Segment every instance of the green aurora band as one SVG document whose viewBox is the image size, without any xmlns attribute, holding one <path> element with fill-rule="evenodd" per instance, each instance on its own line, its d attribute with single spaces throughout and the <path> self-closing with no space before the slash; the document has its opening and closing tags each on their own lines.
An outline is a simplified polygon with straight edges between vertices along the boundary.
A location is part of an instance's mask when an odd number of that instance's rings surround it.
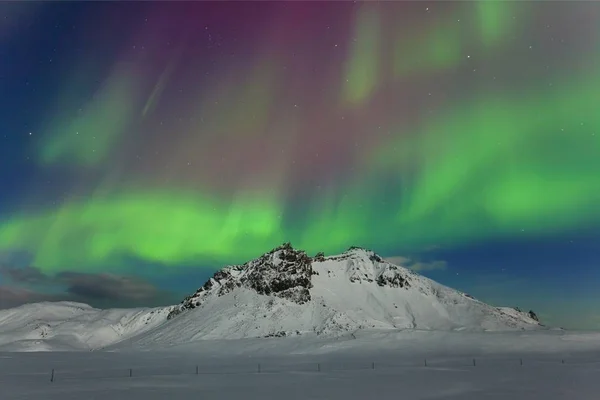
<svg viewBox="0 0 600 400">
<path fill-rule="evenodd" d="M 336 252 L 353 245 L 415 249 L 433 245 L 448 246 L 492 238 L 552 234 L 600 221 L 600 112 L 600 70 L 580 72 L 575 79 L 562 78 L 542 91 L 539 87 L 517 93 L 494 93 L 490 98 L 474 98 L 445 110 L 411 132 L 400 131 L 363 158 L 363 172 L 344 189 L 314 195 L 302 216 L 289 212 L 277 189 L 260 193 L 243 191 L 228 199 L 176 187 L 135 188 L 117 184 L 84 200 L 71 199 L 54 210 L 15 213 L 0 223 L 0 251 L 24 251 L 34 255 L 33 264 L 49 273 L 74 267 L 95 271 L 124 264 L 127 256 L 171 266 L 207 261 L 240 263 L 286 240 L 310 252 Z M 39 161 L 43 166 L 63 161 L 87 165 L 104 163 L 133 116 L 140 119 L 145 103 L 133 94 L 139 92 L 124 71 L 118 71 L 73 127 L 50 129 L 59 132 L 42 146 Z M 376 81 L 381 57 L 377 44 L 381 40 L 376 14 L 361 14 L 357 20 L 357 41 L 345 69 L 353 85 L 342 87 L 342 103 L 354 105 L 365 100 L 383 83 Z M 432 70 L 450 68 L 461 61 L 461 34 L 449 27 L 435 31 L 424 39 L 428 46 L 403 47 L 392 60 L 395 76 L 405 75 L 426 64 Z M 513 4 L 478 2 L 476 7 L 480 20 L 482 43 L 487 49 L 500 44 L 511 24 L 508 9 Z M 243 115 L 223 122 L 231 124 L 256 114 L 255 124 L 265 125 L 270 101 L 263 93 L 275 84 L 270 74 L 259 68 L 254 81 L 248 81 L 241 92 L 252 108 L 238 111 Z M 91 145 L 66 136 L 82 126 L 99 130 L 96 155 L 81 150 Z M 383 175 L 393 177 L 393 185 L 382 186 L 376 177 Z M 159 93 L 166 83 L 161 79 L 154 93 Z"/>
<path fill-rule="evenodd" d="M 310 222 L 301 231 L 287 230 L 281 217 L 284 207 L 277 198 L 240 194 L 229 203 L 204 197 L 192 192 L 161 189 L 129 193 L 124 189 L 86 202 L 68 202 L 58 210 L 35 215 L 25 214 L 13 217 L 0 227 L 0 249 L 22 249 L 35 254 L 34 263 L 42 269 L 55 271 L 75 264 L 101 269 L 108 263 L 119 263 L 119 256 L 132 255 L 149 261 L 173 264 L 200 259 L 212 259 L 241 262 L 287 239 L 310 251 L 338 251 L 350 244 L 423 246 L 497 237 L 522 231 L 524 235 L 552 233 L 599 219 L 600 185 L 597 173 L 600 169 L 600 124 L 600 115 L 593 112 L 600 103 L 600 93 L 586 80 L 567 88 L 537 94 L 536 98 L 495 100 L 460 106 L 429 126 L 414 142 L 385 143 L 369 163 L 372 175 L 386 170 L 397 173 L 396 203 L 389 202 L 383 207 L 374 202 L 368 178 L 348 190 L 348 195 L 340 199 L 333 195 L 316 198 L 310 212 L 303 219 Z M 402 165 L 418 163 L 421 167 L 415 175 L 404 173 Z"/>
</svg>

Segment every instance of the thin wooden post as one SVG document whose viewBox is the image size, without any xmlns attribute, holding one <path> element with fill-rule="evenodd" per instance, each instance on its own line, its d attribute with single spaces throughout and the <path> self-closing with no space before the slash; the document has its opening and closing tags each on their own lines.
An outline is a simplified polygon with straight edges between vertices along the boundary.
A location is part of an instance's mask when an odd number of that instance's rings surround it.
<svg viewBox="0 0 600 400">
<path fill-rule="evenodd" d="M 520 362 L 521 367 L 523 364 L 523 360 L 521 357 Z"/>
<path fill-rule="evenodd" d="M 54 382 L 54 375 L 55 371 L 53 368 L 51 371 L 51 375 L 50 382 Z"/>
<path fill-rule="evenodd" d="M 318 363 L 318 369 L 319 373 L 321 370 L 321 365 L 322 364 Z"/>
<path fill-rule="evenodd" d="M 477 360 L 473 359 L 473 366 L 476 366 L 476 361 Z"/>
<path fill-rule="evenodd" d="M 132 377 L 132 368 L 130 368 L 129 371 L 129 377 Z"/>
<path fill-rule="evenodd" d="M 424 359 L 424 366 L 427 367 L 427 359 Z"/>
<path fill-rule="evenodd" d="M 375 368 L 375 364 L 376 363 L 372 362 L 372 367 L 373 371 Z"/>
</svg>

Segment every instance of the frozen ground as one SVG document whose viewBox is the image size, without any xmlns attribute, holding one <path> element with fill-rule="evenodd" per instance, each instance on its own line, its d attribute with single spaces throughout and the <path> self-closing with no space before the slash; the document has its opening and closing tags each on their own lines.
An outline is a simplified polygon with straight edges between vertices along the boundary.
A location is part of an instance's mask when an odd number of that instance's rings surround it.
<svg viewBox="0 0 600 400">
<path fill-rule="evenodd" d="M 287 338 L 197 342 L 189 345 L 141 351 L 129 348 L 124 343 L 118 351 L 0 353 L 0 386 L 2 399 L 46 399 L 50 400 L 115 399 L 249 399 L 394 399 L 565 399 L 574 400 L 597 399 L 600 390 L 600 335 L 595 333 L 535 332 L 511 333 L 467 333 L 407 332 L 396 333 L 367 333 L 354 339 L 336 340 Z M 49 382 L 53 367 L 55 371 L 54 382 Z"/>
</svg>

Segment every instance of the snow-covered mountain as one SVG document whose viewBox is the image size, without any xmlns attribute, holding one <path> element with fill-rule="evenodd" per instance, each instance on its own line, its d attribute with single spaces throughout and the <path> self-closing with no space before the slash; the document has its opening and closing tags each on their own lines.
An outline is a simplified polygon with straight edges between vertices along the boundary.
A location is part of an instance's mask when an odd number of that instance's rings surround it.
<svg viewBox="0 0 600 400">
<path fill-rule="evenodd" d="M 172 310 L 168 316 L 178 335 L 185 334 L 188 320 L 205 321 L 193 326 L 194 338 L 235 338 L 259 336 L 284 336 L 308 333 L 336 335 L 349 333 L 362 329 L 496 330 L 534 329 L 540 326 L 535 315 L 511 309 L 492 307 L 465 294 L 439 284 L 408 269 L 388 263 L 374 252 L 359 248 L 352 248 L 340 255 L 328 257 L 319 254 L 313 259 L 289 244 L 285 244 L 245 264 L 222 269 L 193 294 Z"/>
<path fill-rule="evenodd" d="M 311 257 L 287 243 L 245 264 L 227 267 L 219 271 L 194 293 L 175 306 L 151 309 L 121 310 L 99 310 L 77 303 L 47 303 L 31 304 L 0 312 L 0 348 L 11 343 L 20 349 L 71 348 L 101 348 L 126 340 L 137 347 L 186 343 L 194 340 L 311 335 L 350 336 L 361 330 L 488 330 L 492 331 L 534 329 L 541 327 L 534 313 L 524 313 L 517 309 L 492 307 L 468 295 L 439 284 L 408 269 L 390 263 L 371 251 L 354 247 L 339 255 L 326 257 L 321 253 Z"/>
</svg>

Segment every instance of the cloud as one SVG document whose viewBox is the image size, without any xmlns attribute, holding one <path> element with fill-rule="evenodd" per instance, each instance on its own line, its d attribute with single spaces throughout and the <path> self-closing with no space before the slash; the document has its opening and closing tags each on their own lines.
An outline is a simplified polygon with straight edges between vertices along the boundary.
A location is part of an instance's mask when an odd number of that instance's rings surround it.
<svg viewBox="0 0 600 400">
<path fill-rule="evenodd" d="M 447 270 L 447 262 L 442 260 L 437 260 L 439 261 L 428 262 L 430 263 L 424 262 L 418 262 L 409 266 L 410 269 L 417 272 L 420 271 Z"/>
<path fill-rule="evenodd" d="M 392 264 L 403 266 L 410 264 L 411 262 L 410 258 L 402 256 L 391 256 L 389 257 L 385 257 L 386 261 Z"/>
<path fill-rule="evenodd" d="M 48 275 L 46 275 L 38 269 L 33 267 L 27 267 L 19 268 L 1 267 L 0 272 L 2 274 L 13 282 L 19 283 L 36 284 L 47 282 L 51 279 Z"/>
<path fill-rule="evenodd" d="M 158 288 L 146 281 L 136 277 L 121 276 L 112 274 L 93 274 L 73 272 L 63 272 L 56 275 L 56 280 L 67 285 L 66 291 L 74 296 L 89 297 L 94 299 L 111 300 L 140 301 L 152 299 L 157 296 L 159 292 Z"/>
<path fill-rule="evenodd" d="M 385 260 L 390 263 L 397 265 L 399 265 L 412 270 L 416 272 L 431 271 L 437 270 L 438 271 L 447 269 L 447 262 L 442 260 L 438 260 L 429 262 L 415 261 L 410 258 L 403 256 L 391 256 L 389 257 L 385 257 Z"/>
<path fill-rule="evenodd" d="M 52 276 L 46 274 L 34 267 L 15 268 L 1 267 L 0 274 L 9 281 L 10 285 L 0 286 L 0 308 L 8 308 L 27 303 L 46 301 L 74 301 L 86 303 L 96 307 L 129 307 L 150 306 L 174 303 L 180 299 L 174 293 L 163 291 L 150 282 L 139 277 L 102 273 L 84 273 L 68 271 L 62 272 Z"/>
<path fill-rule="evenodd" d="M 44 294 L 29 289 L 16 287 L 0 286 L 0 309 L 6 309 L 22 305 L 28 303 L 32 303 L 46 301 L 54 301 L 67 300 L 55 294 Z"/>
</svg>

